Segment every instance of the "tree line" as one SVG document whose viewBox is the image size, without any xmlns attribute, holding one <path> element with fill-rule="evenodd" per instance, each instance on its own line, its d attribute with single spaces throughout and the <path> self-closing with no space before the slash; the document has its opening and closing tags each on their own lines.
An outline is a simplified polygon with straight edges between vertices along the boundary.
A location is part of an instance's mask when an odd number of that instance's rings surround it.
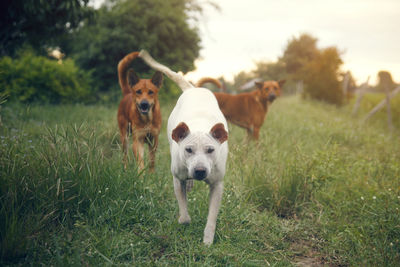
<svg viewBox="0 0 400 267">
<path fill-rule="evenodd" d="M 0 29 L 0 94 L 14 100 L 25 102 L 46 102 L 51 103 L 74 102 L 95 102 L 102 96 L 106 99 L 119 99 L 120 93 L 117 78 L 117 64 L 122 57 L 133 50 L 147 49 L 159 60 L 174 69 L 186 72 L 193 70 L 195 59 L 199 56 L 200 46 L 200 35 L 196 23 L 203 11 L 202 4 L 196 0 L 105 0 L 99 10 L 89 6 L 89 0 L 47 0 L 4 0 L 0 5 L 0 19 L 2 27 Z M 287 79 L 286 87 L 287 92 L 301 82 L 304 96 L 339 105 L 345 102 L 347 96 L 343 94 L 342 83 L 344 75 L 340 69 L 343 62 L 338 48 L 334 46 L 323 48 L 317 47 L 318 39 L 309 34 L 302 34 L 287 41 L 283 53 L 276 62 L 256 62 L 255 70 L 239 72 L 232 83 L 224 82 L 229 89 L 237 88 L 252 79 L 274 80 Z M 133 63 L 133 68 L 145 78 L 149 76 L 150 68 L 139 60 Z M 162 92 L 166 95 L 174 95 L 180 92 L 168 79 Z M 54 49 L 60 50 L 65 57 L 60 65 L 47 54 Z M 381 88 L 393 83 L 390 73 L 382 72 L 379 79 Z M 349 93 L 356 88 L 356 83 L 349 72 Z M 217 4 L 206 2 L 218 8 Z"/>
<path fill-rule="evenodd" d="M 194 69 L 194 60 L 199 56 L 200 40 L 198 28 L 188 21 L 198 18 L 203 9 L 196 0 L 106 0 L 99 9 L 90 8 L 88 0 L 50 0 L 46 1 L 34 0 L 7 0 L 1 3 L 0 62 L 0 93 L 14 99 L 24 102 L 36 101 L 54 103 L 66 102 L 80 100 L 84 102 L 95 100 L 98 95 L 110 93 L 120 93 L 117 80 L 117 64 L 123 56 L 134 50 L 147 49 L 162 62 L 173 68 L 186 72 Z M 70 82 L 78 92 L 73 98 L 60 87 L 57 81 L 69 80 L 73 78 L 77 82 Z M 56 48 L 66 55 L 64 64 L 58 64 L 47 56 L 48 52 Z M 134 70 L 145 76 L 150 70 L 144 63 L 138 61 L 133 63 Z M 166 90 L 172 91 L 175 86 L 167 82 Z M 42 81 L 32 85 L 32 81 Z"/>
<path fill-rule="evenodd" d="M 272 80 L 286 79 L 285 92 L 293 94 L 300 83 L 302 91 L 302 97 L 314 99 L 337 105 L 345 104 L 347 100 L 353 96 L 358 85 L 351 72 L 340 70 L 343 63 L 341 56 L 341 52 L 337 47 L 333 46 L 322 48 L 318 47 L 318 39 L 310 34 L 304 33 L 296 37 L 292 37 L 287 43 L 282 54 L 276 62 L 257 61 L 253 70 L 240 72 L 234 76 L 233 82 L 224 82 L 228 90 L 235 91 L 248 81 L 253 79 Z M 393 90 L 397 85 L 393 80 L 389 71 L 379 71 L 377 75 L 378 81 L 378 85 L 369 88 L 372 91 L 383 92 Z M 343 84 L 347 74 L 347 88 L 346 93 L 343 89 Z"/>
<path fill-rule="evenodd" d="M 343 103 L 344 97 L 341 85 L 341 76 L 340 67 L 343 62 L 338 48 L 333 46 L 325 48 L 319 48 L 317 45 L 318 39 L 309 34 L 304 33 L 296 37 L 292 37 L 287 43 L 282 54 L 276 62 L 266 62 L 260 61 L 256 62 L 254 70 L 239 73 L 234 77 L 233 88 L 247 80 L 258 78 L 265 80 L 287 79 L 285 86 L 286 92 L 293 93 L 298 84 L 301 84 L 302 92 L 303 97 L 308 97 L 339 105 Z"/>
</svg>

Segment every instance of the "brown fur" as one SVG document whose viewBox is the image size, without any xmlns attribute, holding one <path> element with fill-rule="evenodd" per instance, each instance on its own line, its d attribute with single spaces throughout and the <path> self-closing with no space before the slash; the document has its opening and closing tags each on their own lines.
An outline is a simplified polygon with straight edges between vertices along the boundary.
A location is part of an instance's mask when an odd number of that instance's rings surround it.
<svg viewBox="0 0 400 267">
<path fill-rule="evenodd" d="M 281 92 L 281 88 L 285 82 L 285 80 L 278 81 L 272 81 L 256 82 L 257 89 L 250 92 L 242 93 L 235 95 L 225 93 L 217 92 L 214 93 L 217 99 L 220 108 L 226 119 L 232 123 L 237 125 L 246 129 L 249 135 L 256 140 L 259 138 L 259 132 L 268 111 L 268 107 L 276 97 L 280 96 Z M 211 82 L 218 86 L 219 82 L 212 78 L 203 79 L 196 84 L 199 88 L 204 82 Z"/>
<path fill-rule="evenodd" d="M 117 116 L 124 156 L 124 166 L 126 169 L 127 163 L 127 154 L 128 140 L 127 142 L 128 127 L 131 128 L 133 141 L 132 148 L 137 163 L 140 169 L 144 169 L 143 155 L 144 157 L 144 145 L 146 142 L 149 146 L 150 162 L 150 170 L 154 172 L 155 160 L 155 155 L 158 145 L 158 137 L 161 127 L 161 116 L 160 107 L 158 99 L 158 92 L 164 78 L 160 72 L 156 72 L 151 79 L 140 79 L 133 70 L 128 68 L 132 61 L 138 56 L 139 52 L 132 52 L 124 57 L 118 64 L 118 69 L 119 83 L 122 90 L 123 98 L 120 103 Z"/>
<path fill-rule="evenodd" d="M 216 79 L 209 77 L 204 77 L 200 79 L 196 84 L 197 87 L 201 87 L 205 84 L 207 83 L 211 83 L 215 85 L 222 91 L 226 91 L 225 88 L 221 82 Z"/>
</svg>

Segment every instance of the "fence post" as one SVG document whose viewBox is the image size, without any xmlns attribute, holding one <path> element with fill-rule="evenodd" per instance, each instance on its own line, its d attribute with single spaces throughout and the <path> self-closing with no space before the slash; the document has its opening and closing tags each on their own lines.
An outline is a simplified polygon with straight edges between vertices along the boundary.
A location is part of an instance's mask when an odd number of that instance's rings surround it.
<svg viewBox="0 0 400 267">
<path fill-rule="evenodd" d="M 367 81 L 364 83 L 356 90 L 357 98 L 352 111 L 352 115 L 354 115 L 356 114 L 358 110 L 362 99 L 364 95 L 367 88 L 368 88 L 368 84 L 369 82 L 370 76 L 368 76 Z"/>
<path fill-rule="evenodd" d="M 303 93 L 303 89 L 304 85 L 303 84 L 303 80 L 299 80 L 301 81 L 297 81 L 296 84 L 296 94 L 301 94 Z"/>
<path fill-rule="evenodd" d="M 344 77 L 342 84 L 343 95 L 346 102 L 348 101 L 348 90 L 350 79 L 350 73 L 351 72 L 347 71 Z"/>
<path fill-rule="evenodd" d="M 393 131 L 393 127 L 392 118 L 391 109 L 390 98 L 391 100 L 389 88 L 386 84 L 385 89 L 386 98 L 387 114 L 388 126 L 390 131 Z"/>
<path fill-rule="evenodd" d="M 390 93 L 388 94 L 387 95 L 386 99 L 383 100 L 377 105 L 363 118 L 362 123 L 364 123 L 374 114 L 382 108 L 384 107 L 386 103 L 390 101 L 390 99 L 394 97 L 396 94 L 400 92 L 400 86 L 398 87 Z"/>
</svg>

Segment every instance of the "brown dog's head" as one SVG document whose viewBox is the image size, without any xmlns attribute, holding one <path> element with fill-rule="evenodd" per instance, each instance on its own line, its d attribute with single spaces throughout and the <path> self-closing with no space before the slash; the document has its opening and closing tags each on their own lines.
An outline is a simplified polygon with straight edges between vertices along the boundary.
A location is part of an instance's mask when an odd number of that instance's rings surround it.
<svg viewBox="0 0 400 267">
<path fill-rule="evenodd" d="M 283 85 L 285 82 L 285 80 L 280 80 L 278 81 L 272 81 L 256 82 L 255 84 L 257 88 L 261 91 L 261 95 L 264 100 L 265 98 L 268 102 L 272 103 L 277 97 L 281 95 L 281 89 Z"/>
<path fill-rule="evenodd" d="M 157 71 L 151 79 L 140 79 L 132 68 L 128 72 L 128 83 L 132 92 L 135 103 L 138 110 L 142 115 L 147 115 L 151 110 L 158 98 L 158 92 L 162 84 L 163 80 L 163 76 L 161 72 Z"/>
</svg>

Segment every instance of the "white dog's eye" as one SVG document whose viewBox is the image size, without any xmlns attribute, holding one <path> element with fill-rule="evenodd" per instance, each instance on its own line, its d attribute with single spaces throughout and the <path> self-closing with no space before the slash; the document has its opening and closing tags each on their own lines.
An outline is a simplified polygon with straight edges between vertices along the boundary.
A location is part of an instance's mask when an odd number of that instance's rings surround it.
<svg viewBox="0 0 400 267">
<path fill-rule="evenodd" d="M 215 149 L 213 148 L 207 148 L 206 152 L 209 154 L 213 153 Z"/>
<path fill-rule="evenodd" d="M 184 149 L 186 150 L 186 152 L 190 154 L 194 152 L 193 151 L 192 148 L 188 147 Z"/>
</svg>

